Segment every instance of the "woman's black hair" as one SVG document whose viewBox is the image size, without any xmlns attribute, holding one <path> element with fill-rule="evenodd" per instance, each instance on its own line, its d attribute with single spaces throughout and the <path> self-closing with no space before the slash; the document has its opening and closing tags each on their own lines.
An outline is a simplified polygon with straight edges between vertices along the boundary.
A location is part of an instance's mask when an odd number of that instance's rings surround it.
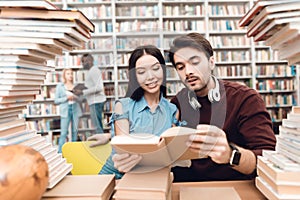
<svg viewBox="0 0 300 200">
<path fill-rule="evenodd" d="M 163 82 L 161 86 L 160 87 L 160 91 L 165 98 L 166 94 L 166 69 L 165 60 L 160 50 L 156 47 L 152 45 L 143 45 L 145 46 L 140 46 L 133 50 L 129 59 L 129 78 L 128 89 L 126 95 L 126 97 L 130 97 L 132 99 L 136 101 L 138 101 L 143 97 L 144 93 L 144 91 L 140 86 L 137 80 L 136 73 L 136 63 L 138 59 L 144 55 L 150 55 L 155 57 L 159 62 L 160 63 L 163 70 Z"/>
</svg>

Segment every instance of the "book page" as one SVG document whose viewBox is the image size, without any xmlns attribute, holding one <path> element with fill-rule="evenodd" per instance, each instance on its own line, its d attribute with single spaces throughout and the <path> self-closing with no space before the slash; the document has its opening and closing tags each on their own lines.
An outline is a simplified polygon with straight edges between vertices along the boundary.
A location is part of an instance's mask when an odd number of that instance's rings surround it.
<svg viewBox="0 0 300 200">
<path fill-rule="evenodd" d="M 203 155 L 203 156 L 197 153 L 190 151 L 186 143 L 189 139 L 190 135 L 199 134 L 206 134 L 206 133 L 196 129 L 184 127 L 172 127 L 166 131 L 160 136 L 164 138 L 164 139 L 173 162 L 177 160 L 182 160 L 195 159 L 207 157 L 208 156 Z"/>
</svg>

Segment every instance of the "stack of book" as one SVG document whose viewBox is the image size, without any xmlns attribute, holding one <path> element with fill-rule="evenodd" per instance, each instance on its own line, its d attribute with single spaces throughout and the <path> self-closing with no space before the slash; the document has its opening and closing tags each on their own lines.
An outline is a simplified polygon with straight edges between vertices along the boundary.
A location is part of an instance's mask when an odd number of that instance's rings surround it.
<svg viewBox="0 0 300 200">
<path fill-rule="evenodd" d="M 127 173 L 122 177 L 115 187 L 115 192 L 112 199 L 119 200 L 154 200 L 152 199 L 159 200 L 171 200 L 172 195 L 172 189 L 173 175 L 170 171 L 169 167 L 150 169 L 143 167 L 141 172 L 141 169 L 137 169 Z"/>
<path fill-rule="evenodd" d="M 67 163 L 52 145 L 34 131 L 27 128 L 25 120 L 19 117 L 28 103 L 35 99 L 36 95 L 40 93 L 41 84 L 43 84 L 47 72 L 55 68 L 48 65 L 49 61 L 54 60 L 57 55 L 62 55 L 63 51 L 69 51 L 75 48 L 81 47 L 83 43 L 89 40 L 90 36 L 90 32 L 94 32 L 94 25 L 79 11 L 73 11 L 61 10 L 47 1 L 38 0 L 24 1 L 10 1 L 2 0 L 0 3 L 0 100 L 0 146 L 18 144 L 26 145 L 31 147 L 40 152 L 45 158 L 48 164 L 49 170 L 49 183 L 48 188 L 52 188 L 67 174 L 71 171 L 72 165 Z"/>
<path fill-rule="evenodd" d="M 254 5 L 240 20 L 238 24 L 242 27 L 247 26 L 247 37 L 253 37 L 255 41 L 265 41 L 265 44 L 269 46 L 274 50 L 278 50 L 280 59 L 288 60 L 290 65 L 295 64 L 300 62 L 300 51 L 299 47 L 300 43 L 300 0 L 258 0 Z"/>
<path fill-rule="evenodd" d="M 292 112 L 288 114 L 287 119 L 283 119 L 282 125 L 279 129 L 279 134 L 277 140 L 276 151 L 270 151 L 264 150 L 263 155 L 258 157 L 257 168 L 258 177 L 256 179 L 256 185 L 259 190 L 269 199 L 300 199 L 300 122 L 300 107 L 293 107 Z"/>
</svg>

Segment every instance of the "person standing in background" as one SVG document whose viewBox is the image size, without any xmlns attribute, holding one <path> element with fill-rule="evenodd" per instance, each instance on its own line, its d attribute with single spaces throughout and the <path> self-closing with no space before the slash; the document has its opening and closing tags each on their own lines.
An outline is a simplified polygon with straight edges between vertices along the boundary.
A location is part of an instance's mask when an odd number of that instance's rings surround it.
<svg viewBox="0 0 300 200">
<path fill-rule="evenodd" d="M 83 68 L 88 70 L 87 76 L 85 80 L 85 87 L 88 87 L 82 91 L 83 96 L 85 97 L 89 106 L 90 110 L 91 119 L 93 124 L 96 129 L 96 134 L 103 133 L 102 113 L 103 113 L 104 104 L 106 100 L 106 96 L 104 92 L 104 86 L 102 78 L 102 74 L 100 70 L 97 66 L 94 66 L 94 59 L 92 55 L 90 54 L 84 54 L 81 59 L 82 64 Z"/>
<path fill-rule="evenodd" d="M 82 112 L 78 97 L 74 94 L 70 91 L 72 91 L 74 87 L 73 80 L 73 70 L 71 69 L 64 69 L 62 75 L 63 82 L 58 84 L 57 85 L 56 87 L 55 100 L 54 99 L 55 104 L 59 104 L 60 110 L 60 122 L 61 132 L 58 143 L 58 152 L 61 153 L 62 147 L 66 140 L 70 123 L 71 123 L 72 139 L 72 141 L 77 141 L 78 125 L 79 119 L 82 115 Z"/>
</svg>

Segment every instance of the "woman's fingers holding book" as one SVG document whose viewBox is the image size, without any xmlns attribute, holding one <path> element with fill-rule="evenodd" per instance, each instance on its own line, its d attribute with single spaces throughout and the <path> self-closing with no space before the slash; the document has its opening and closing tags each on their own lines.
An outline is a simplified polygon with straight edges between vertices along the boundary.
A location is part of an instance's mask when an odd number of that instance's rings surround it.
<svg viewBox="0 0 300 200">
<path fill-rule="evenodd" d="M 133 155 L 125 153 L 126 154 L 117 154 L 113 155 L 112 159 L 114 162 L 114 167 L 120 171 L 121 172 L 127 172 L 129 171 L 139 163 L 142 158 L 141 156 L 137 155 Z"/>
</svg>

